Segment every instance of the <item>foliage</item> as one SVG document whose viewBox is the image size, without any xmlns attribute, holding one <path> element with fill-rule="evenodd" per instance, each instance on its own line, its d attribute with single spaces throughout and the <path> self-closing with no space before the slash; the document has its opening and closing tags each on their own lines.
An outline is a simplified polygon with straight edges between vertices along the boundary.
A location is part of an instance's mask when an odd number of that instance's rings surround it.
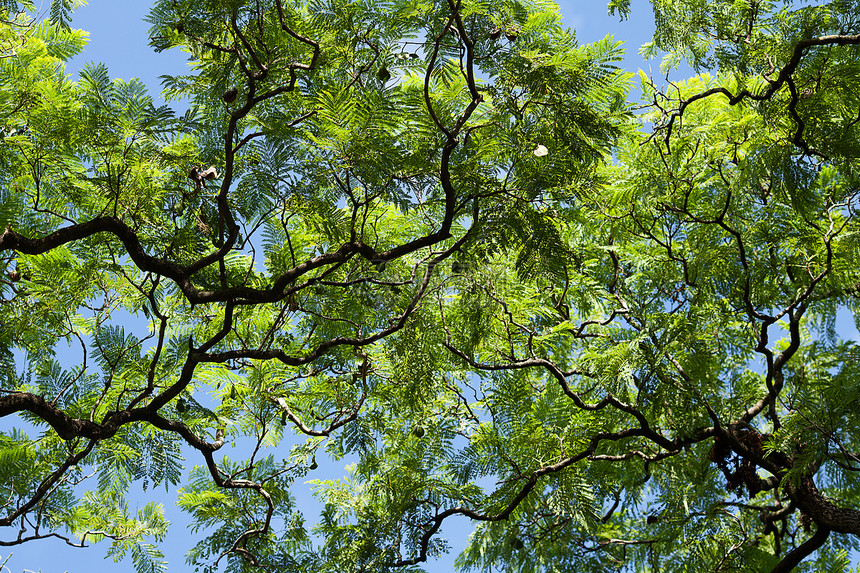
<svg viewBox="0 0 860 573">
<path fill-rule="evenodd" d="M 0 362 L 0 418 L 0 494 L 5 545 L 58 536 L 75 545 L 107 539 L 111 558 L 130 556 L 138 572 L 165 569 L 157 544 L 169 531 L 160 505 L 151 503 L 135 515 L 127 509 L 130 486 L 175 488 L 199 540 L 187 561 L 202 571 L 415 571 L 448 548 L 440 529 L 452 517 L 472 519 L 475 529 L 457 563 L 461 569 L 524 571 L 846 571 L 860 535 L 859 347 L 836 332 L 837 316 L 859 315 L 860 38 L 857 2 L 652 0 L 658 30 L 645 53 L 665 53 L 664 70 L 686 60 L 699 74 L 663 87 L 641 73 L 642 106 L 627 102 L 633 77 L 617 68 L 622 45 L 610 39 L 579 46 L 550 1 L 159 0 L 149 15 L 154 50 L 185 49 L 195 66 L 189 75 L 164 78 L 164 97 L 188 108 L 184 115 L 154 104 L 140 81 L 112 80 L 104 65 L 89 65 L 73 82 L 63 62 L 83 48 L 85 35 L 69 25 L 77 2 L 56 0 L 42 22 L 28 4 L 0 3 L 0 136 Z M 324 510 L 306 516 L 293 491 L 310 478 Z M 624 17 L 631 13 L 629 0 L 613 0 L 608 9 Z M 313 471 L 348 464 L 345 476 Z M 237 460 L 218 453 L 233 444 Z"/>
</svg>

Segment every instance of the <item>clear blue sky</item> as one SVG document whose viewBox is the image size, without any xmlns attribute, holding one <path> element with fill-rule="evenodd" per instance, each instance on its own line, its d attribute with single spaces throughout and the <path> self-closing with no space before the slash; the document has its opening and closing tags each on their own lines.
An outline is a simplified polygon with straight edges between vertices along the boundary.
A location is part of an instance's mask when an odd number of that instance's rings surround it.
<svg viewBox="0 0 860 573">
<path fill-rule="evenodd" d="M 148 46 L 148 24 L 142 21 L 148 9 L 148 3 L 135 0 L 90 0 L 90 4 L 77 10 L 72 26 L 90 31 L 90 43 L 84 54 L 71 62 L 68 71 L 74 75 L 87 61 L 102 62 L 108 66 L 112 77 L 138 77 L 147 84 L 154 95 L 160 91 L 159 75 L 184 73 L 187 69 L 185 54 L 175 51 L 156 54 Z M 628 54 L 624 67 L 633 71 L 640 67 L 648 67 L 637 55 L 638 46 L 649 39 L 653 25 L 650 7 L 644 0 L 633 1 L 633 16 L 630 21 L 620 22 L 618 17 L 608 17 L 604 1 L 596 0 L 575 2 L 568 0 L 561 3 L 561 10 L 566 24 L 576 29 L 577 37 L 581 43 L 596 41 L 609 34 L 627 42 Z M 1 573 L 17 573 L 25 571 L 41 571 L 45 573 L 82 573 L 91 571 L 116 572 L 133 570 L 129 560 L 117 564 L 103 561 L 107 545 L 98 545 L 85 549 L 74 549 L 57 540 L 49 539 L 14 547 L 0 547 L 0 565 L 12 554 Z M 184 555 L 196 539 L 187 530 L 188 521 L 175 505 L 175 492 L 165 493 L 164 488 L 154 491 L 134 493 L 129 504 L 132 511 L 153 499 L 161 501 L 172 524 L 167 540 L 162 546 L 169 562 L 169 571 L 178 572 L 191 570 L 184 562 Z M 451 543 L 452 551 L 448 558 L 426 565 L 427 571 L 449 571 L 454 558 L 463 545 L 470 529 L 467 519 L 451 522 L 443 531 Z M 297 496 L 310 510 L 306 514 L 309 521 L 314 519 L 314 503 L 310 500 L 309 491 L 295 491 Z M 196 465 L 201 461 L 193 458 L 188 461 Z M 319 472 L 327 469 L 324 465 Z"/>
</svg>

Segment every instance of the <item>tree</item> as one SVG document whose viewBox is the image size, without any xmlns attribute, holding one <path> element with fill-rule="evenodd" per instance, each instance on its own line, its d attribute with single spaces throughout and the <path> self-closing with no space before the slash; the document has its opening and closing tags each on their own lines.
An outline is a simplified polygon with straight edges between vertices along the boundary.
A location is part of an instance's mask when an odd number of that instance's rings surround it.
<svg viewBox="0 0 860 573">
<path fill-rule="evenodd" d="M 1 417 L 16 428 L 0 434 L 0 518 L 6 546 L 57 535 L 76 545 L 108 538 L 112 555 L 131 554 L 138 571 L 163 569 L 157 545 L 168 527 L 157 504 L 131 516 L 124 500 L 131 482 L 175 487 L 201 538 L 188 562 L 208 571 L 413 571 L 447 547 L 438 530 L 447 519 L 464 515 L 476 524 L 459 566 L 517 571 L 846 570 L 860 534 L 859 349 L 836 332 L 837 313 L 860 311 L 857 208 L 860 107 L 857 2 L 838 0 L 813 6 L 755 0 L 652 0 L 657 28 L 649 53 L 664 53 L 665 71 L 684 59 L 700 74 L 678 83 L 640 76 L 644 104 L 628 103 L 631 76 L 616 68 L 622 44 L 609 39 L 580 47 L 549 2 L 392 1 L 160 0 L 151 8 L 152 47 L 186 49 L 197 66 L 190 76 L 165 78 L 164 96 L 190 105 L 183 116 L 154 105 L 140 81 L 110 80 L 105 66 L 87 66 L 76 83 L 64 75 L 63 61 L 83 48 L 82 32 L 70 28 L 71 0 L 55 0 L 49 19 L 36 19 L 32 4 L 2 2 L 0 248 L 6 275 L 0 286 Z M 291 498 L 292 484 L 313 477 L 319 459 L 354 460 L 347 476 L 324 476 L 314 483 L 325 508 L 316 525 Z M 613 0 L 609 9 L 627 17 L 630 1 Z M 220 451 L 227 441 L 240 446 L 238 460 Z"/>
</svg>

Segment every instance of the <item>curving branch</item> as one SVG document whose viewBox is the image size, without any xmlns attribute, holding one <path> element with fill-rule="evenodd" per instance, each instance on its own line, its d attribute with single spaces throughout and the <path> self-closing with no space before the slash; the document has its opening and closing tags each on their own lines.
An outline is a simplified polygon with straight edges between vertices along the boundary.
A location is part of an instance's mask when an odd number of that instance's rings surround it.
<svg viewBox="0 0 860 573">
<path fill-rule="evenodd" d="M 688 106 L 697 101 L 716 95 L 723 95 L 728 99 L 728 103 L 733 106 L 738 104 L 747 99 L 754 101 L 765 101 L 771 99 L 784 85 L 788 85 L 790 90 L 790 106 L 796 106 L 799 96 L 794 88 L 792 76 L 801 62 L 807 50 L 813 47 L 824 46 L 837 46 L 860 45 L 860 35 L 841 35 L 837 34 L 821 36 L 799 41 L 794 47 L 790 58 L 780 71 L 776 78 L 771 81 L 768 77 L 769 87 L 762 94 L 756 94 L 746 89 L 733 93 L 725 87 L 712 88 L 681 101 L 677 110 L 670 114 L 668 123 L 659 129 L 666 129 L 664 140 L 668 148 L 673 127 L 676 119 L 680 119 Z M 802 138 L 804 123 L 800 122 L 793 138 L 793 143 L 800 145 L 808 153 L 821 156 L 820 152 L 808 147 Z M 793 107 L 792 116 L 798 121 L 796 111 Z"/>
<path fill-rule="evenodd" d="M 415 558 L 405 559 L 399 559 L 389 564 L 392 567 L 406 567 L 427 561 L 430 541 L 442 525 L 445 520 L 453 516 L 464 516 L 476 521 L 491 522 L 507 520 L 511 515 L 537 486 L 541 478 L 561 471 L 593 455 L 600 443 L 604 441 L 617 441 L 632 437 L 642 437 L 641 429 L 628 429 L 615 432 L 598 433 L 592 436 L 587 447 L 579 452 L 556 463 L 538 468 L 530 473 L 518 491 L 502 510 L 494 513 L 487 513 L 464 507 L 452 507 L 439 513 L 428 523 L 423 527 L 424 531 L 419 540 L 420 546 L 419 554 Z"/>
<path fill-rule="evenodd" d="M 822 546 L 829 536 L 831 531 L 825 527 L 819 526 L 814 535 L 802 544 L 791 551 L 771 570 L 771 573 L 787 573 L 793 570 L 800 562 Z"/>
<path fill-rule="evenodd" d="M 29 511 L 37 505 L 49 492 L 58 482 L 69 469 L 80 462 L 90 453 L 97 442 L 96 440 L 90 440 L 84 449 L 77 453 L 70 456 L 37 487 L 31 496 L 29 500 L 4 517 L 0 517 L 0 527 L 11 525 L 15 520 Z"/>
</svg>

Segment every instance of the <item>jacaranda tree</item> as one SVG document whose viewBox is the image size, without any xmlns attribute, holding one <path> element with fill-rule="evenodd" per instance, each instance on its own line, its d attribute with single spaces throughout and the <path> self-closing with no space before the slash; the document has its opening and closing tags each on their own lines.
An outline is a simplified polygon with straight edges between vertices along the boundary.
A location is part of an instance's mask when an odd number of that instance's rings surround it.
<svg viewBox="0 0 860 573">
<path fill-rule="evenodd" d="M 191 74 L 164 79 L 163 97 L 188 112 L 156 106 L 139 80 L 113 80 L 103 65 L 88 65 L 74 81 L 63 62 L 84 48 L 84 34 L 73 28 L 73 0 L 55 0 L 45 19 L 29 1 L 0 3 L 0 354 L 0 543 L 10 546 L 58 536 L 77 546 L 102 540 L 114 558 L 129 554 L 139 572 L 164 569 L 157 543 L 171 532 L 158 503 L 128 511 L 129 485 L 169 487 L 192 520 L 199 540 L 187 560 L 202 571 L 354 572 L 415 571 L 448 547 L 440 531 L 449 518 L 469 518 L 475 528 L 457 563 L 463 569 L 519 571 L 845 571 L 860 537 L 860 347 L 835 327 L 860 313 L 860 1 L 652 0 L 657 32 L 643 52 L 663 56 L 664 77 L 619 71 L 621 43 L 610 39 L 582 46 L 562 25 L 556 4 L 542 0 L 157 0 L 150 11 L 154 50 L 183 49 L 193 63 Z M 325 508 L 320 516 L 303 511 L 293 492 L 310 479 Z M 623 17 L 651 17 L 613 0 L 608 9 Z M 699 74 L 682 81 L 672 69 L 683 61 Z"/>
</svg>

